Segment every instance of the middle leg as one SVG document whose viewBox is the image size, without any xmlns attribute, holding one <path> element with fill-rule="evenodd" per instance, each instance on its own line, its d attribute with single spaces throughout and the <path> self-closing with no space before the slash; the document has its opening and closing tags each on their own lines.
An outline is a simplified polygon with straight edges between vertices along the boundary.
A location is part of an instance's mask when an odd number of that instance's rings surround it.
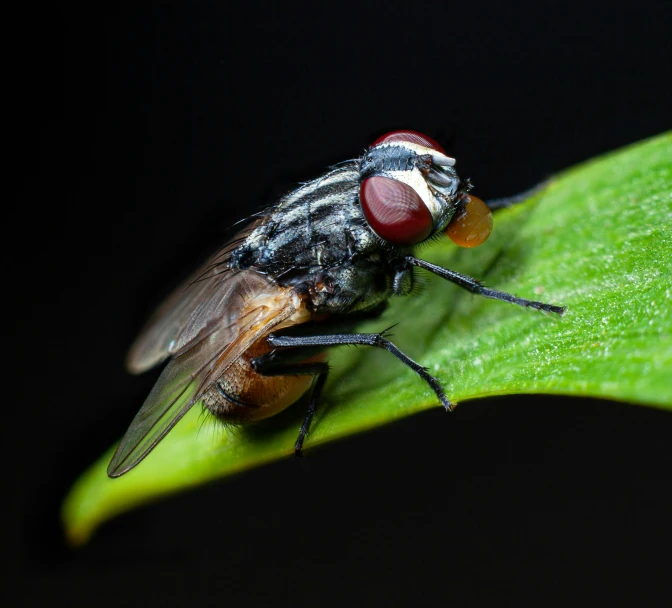
<svg viewBox="0 0 672 608">
<path fill-rule="evenodd" d="M 440 383 L 436 378 L 429 374 L 426 368 L 417 363 L 403 352 L 385 337 L 385 332 L 377 334 L 360 334 L 356 333 L 304 336 L 281 336 L 274 334 L 269 335 L 267 339 L 268 343 L 275 348 L 292 348 L 296 349 L 313 348 L 318 348 L 322 349 L 342 345 L 360 345 L 377 347 L 385 350 L 393 355 L 422 378 L 431 388 L 447 411 L 452 411 L 452 405 L 446 396 Z"/>
</svg>

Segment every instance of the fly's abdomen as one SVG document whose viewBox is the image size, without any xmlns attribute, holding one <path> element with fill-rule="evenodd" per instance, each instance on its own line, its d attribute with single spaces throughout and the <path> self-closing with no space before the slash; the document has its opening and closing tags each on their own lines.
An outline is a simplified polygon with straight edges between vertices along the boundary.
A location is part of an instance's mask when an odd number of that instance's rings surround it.
<svg viewBox="0 0 672 608">
<path fill-rule="evenodd" d="M 251 422 L 273 416 L 296 402 L 309 388 L 314 376 L 265 376 L 256 372 L 252 367 L 251 360 L 271 351 L 264 337 L 253 345 L 227 369 L 226 373 L 220 377 L 212 388 L 203 395 L 202 400 L 206 408 L 219 418 L 228 422 L 239 423 Z M 326 355 L 319 355 L 310 359 L 312 361 L 323 360 Z"/>
</svg>

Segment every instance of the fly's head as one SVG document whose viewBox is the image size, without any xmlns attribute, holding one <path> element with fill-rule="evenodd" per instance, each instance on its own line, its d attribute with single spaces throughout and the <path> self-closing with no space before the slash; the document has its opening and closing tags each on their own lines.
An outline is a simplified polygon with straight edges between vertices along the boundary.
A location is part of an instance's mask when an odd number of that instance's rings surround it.
<svg viewBox="0 0 672 608">
<path fill-rule="evenodd" d="M 471 186 L 468 180 L 461 181 L 454 168 L 455 160 L 447 156 L 441 146 L 430 137 L 413 131 L 395 131 L 381 137 L 373 143 L 360 161 L 360 201 L 364 215 L 370 227 L 381 239 L 399 246 L 413 246 L 443 231 L 459 246 L 472 247 L 485 241 L 491 232 L 492 224 L 490 212 L 484 202 L 468 194 Z"/>
</svg>

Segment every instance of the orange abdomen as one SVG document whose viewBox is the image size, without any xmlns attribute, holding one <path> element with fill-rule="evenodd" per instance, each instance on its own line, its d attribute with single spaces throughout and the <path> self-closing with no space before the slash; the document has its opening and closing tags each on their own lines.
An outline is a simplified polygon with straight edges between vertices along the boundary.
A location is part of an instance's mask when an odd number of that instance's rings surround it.
<svg viewBox="0 0 672 608">
<path fill-rule="evenodd" d="M 251 360 L 272 350 L 264 337 L 252 345 L 242 356 L 237 359 L 217 381 L 217 385 L 204 394 L 202 399 L 206 407 L 219 418 L 230 422 L 241 423 L 264 419 L 278 413 L 296 402 L 311 386 L 314 376 L 265 376 L 258 373 L 251 366 Z M 320 354 L 305 361 L 323 361 L 327 354 Z"/>
</svg>

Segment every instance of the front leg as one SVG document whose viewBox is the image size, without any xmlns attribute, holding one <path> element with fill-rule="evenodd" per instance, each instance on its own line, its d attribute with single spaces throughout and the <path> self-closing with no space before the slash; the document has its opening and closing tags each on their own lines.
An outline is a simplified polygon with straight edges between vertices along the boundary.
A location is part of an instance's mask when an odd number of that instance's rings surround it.
<svg viewBox="0 0 672 608">
<path fill-rule="evenodd" d="M 412 265 L 429 271 L 475 294 L 489 298 L 504 301 L 522 306 L 556 314 L 562 316 L 565 312 L 566 308 L 562 306 L 553 305 L 536 301 L 520 298 L 514 295 L 485 287 L 481 282 L 473 278 L 419 259 L 412 256 L 406 256 L 405 260 Z"/>
</svg>

